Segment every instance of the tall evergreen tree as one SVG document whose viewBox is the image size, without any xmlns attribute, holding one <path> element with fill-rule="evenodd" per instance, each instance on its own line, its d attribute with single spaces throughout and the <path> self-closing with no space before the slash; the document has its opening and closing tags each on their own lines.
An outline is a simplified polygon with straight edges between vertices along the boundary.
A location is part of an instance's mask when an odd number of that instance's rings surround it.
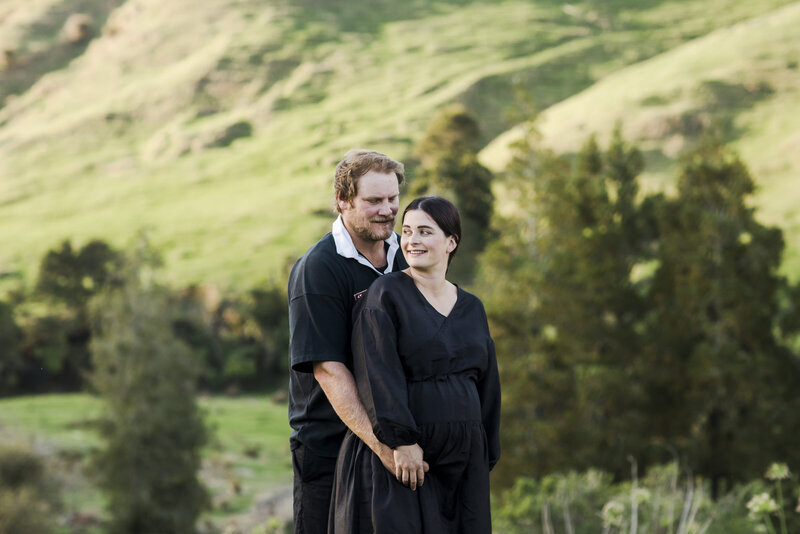
<svg viewBox="0 0 800 534">
<path fill-rule="evenodd" d="M 800 323 L 793 299 L 800 291 L 778 274 L 783 246 L 781 231 L 759 225 L 746 201 L 754 185 L 742 161 L 718 143 L 706 142 L 685 158 L 674 199 L 661 194 L 637 200 L 641 157 L 616 134 L 605 152 L 591 139 L 572 162 L 524 144 L 509 169 L 508 185 L 518 202 L 518 211 L 496 224 L 501 234 L 482 257 L 483 292 L 497 345 L 504 390 L 504 460 L 499 466 L 501 483 L 509 483 L 520 471 L 539 475 L 560 470 L 599 467 L 625 478 L 630 454 L 642 468 L 677 456 L 693 470 L 717 482 L 757 477 L 772 460 L 800 461 L 792 444 L 800 437 L 798 360 L 781 342 L 795 334 Z"/>
<path fill-rule="evenodd" d="M 618 134 L 604 153 L 591 138 L 573 162 L 540 151 L 535 160 L 525 147 L 510 168 L 510 182 L 522 204 L 517 216 L 500 224 L 502 237 L 487 250 L 482 263 L 490 296 L 487 303 L 505 376 L 504 384 L 506 420 L 530 420 L 525 424 L 505 424 L 505 455 L 509 450 L 516 458 L 502 466 L 511 477 L 521 469 L 540 474 L 562 469 L 586 468 L 597 464 L 622 474 L 627 468 L 627 454 L 641 448 L 640 421 L 643 415 L 636 408 L 643 393 L 635 380 L 638 371 L 636 357 L 641 341 L 639 331 L 643 300 L 630 275 L 643 253 L 644 239 L 638 214 L 636 178 L 643 165 L 638 150 L 627 147 Z"/>
<path fill-rule="evenodd" d="M 93 459 L 101 487 L 107 494 L 112 521 L 110 532 L 122 534 L 185 534 L 194 532 L 198 516 L 208 503 L 207 493 L 197 477 L 201 462 L 200 449 L 206 442 L 207 434 L 195 396 L 195 386 L 199 365 L 187 346 L 176 338 L 172 329 L 173 302 L 165 289 L 155 284 L 143 259 L 133 259 L 121 287 L 107 292 L 94 301 L 95 325 L 91 345 L 94 368 L 91 381 L 104 400 L 106 409 L 102 434 L 104 446 Z"/>
<path fill-rule="evenodd" d="M 409 188 L 410 197 L 422 195 L 438 195 L 450 199 L 459 209 L 462 220 L 462 241 L 459 245 L 458 259 L 453 262 L 449 275 L 458 282 L 468 284 L 474 277 L 478 254 L 484 249 L 491 235 L 490 226 L 493 211 L 494 197 L 491 189 L 492 173 L 478 161 L 477 157 L 480 146 L 480 132 L 476 118 L 462 106 L 455 105 L 445 109 L 433 119 L 425 135 L 416 148 L 416 154 L 420 161 L 420 165 Z"/>
<path fill-rule="evenodd" d="M 647 374 L 649 431 L 654 440 L 678 447 L 689 465 L 716 481 L 755 477 L 774 459 L 800 460 L 793 443 L 800 435 L 800 419 L 797 415 L 800 372 L 793 357 L 776 336 L 779 297 L 793 290 L 778 272 L 784 246 L 781 230 L 760 225 L 747 202 L 755 187 L 752 178 L 738 156 L 713 139 L 706 139 L 683 159 L 676 198 L 662 201 L 657 209 L 658 240 L 657 269 L 652 284 L 647 342 L 644 358 L 655 372 Z"/>
</svg>

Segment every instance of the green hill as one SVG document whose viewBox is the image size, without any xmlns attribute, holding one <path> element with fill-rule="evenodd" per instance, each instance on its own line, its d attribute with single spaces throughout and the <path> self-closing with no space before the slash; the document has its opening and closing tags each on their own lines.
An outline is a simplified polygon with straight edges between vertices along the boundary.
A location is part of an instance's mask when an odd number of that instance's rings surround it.
<svg viewBox="0 0 800 534">
<path fill-rule="evenodd" d="M 589 88 L 547 109 L 541 118 L 540 129 L 545 144 L 565 154 L 577 150 L 590 132 L 598 132 L 601 138 L 607 138 L 616 123 L 621 122 L 625 137 L 644 149 L 647 161 L 646 182 L 650 188 L 668 190 L 675 175 L 677 158 L 704 127 L 718 127 L 726 139 L 741 154 L 760 186 L 754 199 L 761 221 L 783 228 L 788 247 L 784 271 L 796 280 L 800 274 L 800 188 L 794 187 L 800 175 L 800 90 L 800 3 L 794 3 L 693 40 L 652 58 L 614 72 Z M 484 160 L 493 168 L 501 168 L 508 157 L 507 143 L 518 136 L 516 129 L 498 137 L 485 151 Z"/>
<path fill-rule="evenodd" d="M 733 0 L 534 2 L 514 1 L 340 2 L 272 0 L 7 0 L 0 9 L 0 131 L 0 274 L 5 284 L 31 283 L 40 255 L 67 237 L 80 244 L 96 236 L 124 246 L 140 228 L 150 229 L 154 244 L 164 250 L 170 275 L 177 284 L 202 281 L 244 288 L 273 276 L 328 228 L 331 220 L 331 170 L 348 147 L 370 146 L 404 159 L 436 110 L 450 102 L 462 102 L 480 118 L 487 142 L 513 126 L 506 117 L 516 83 L 529 87 L 538 105 L 548 109 L 543 129 L 555 146 L 568 150 L 591 129 L 603 130 L 622 112 L 634 135 L 651 143 L 655 175 L 669 171 L 672 138 L 659 133 L 659 122 L 684 109 L 670 107 L 674 99 L 694 113 L 703 104 L 725 108 L 724 98 L 747 97 L 736 109 L 735 139 L 748 162 L 761 147 L 791 153 L 791 113 L 782 114 L 783 123 L 760 121 L 763 114 L 794 103 L 797 40 L 789 34 L 798 4 L 775 0 L 747 4 Z M 62 28 L 69 14 L 89 13 L 94 36 L 90 41 L 66 42 Z M 763 166 L 754 158 L 751 164 L 767 198 L 767 184 L 789 181 L 795 167 Z M 691 76 L 704 70 L 698 61 L 707 54 L 731 64 L 730 75 Z M 777 47 L 747 48 L 736 35 L 773 35 Z M 623 97 L 619 84 L 653 88 Z M 682 69 L 690 52 L 694 49 L 698 67 Z M 751 90 L 763 71 L 776 75 Z M 698 82 L 709 95 L 690 99 Z M 585 121 L 584 129 L 551 126 Z M 593 94 L 603 95 L 593 104 L 580 104 Z M 733 81 L 737 72 L 749 74 L 741 83 Z M 777 201 L 792 205 L 786 194 L 777 194 Z M 740 44 L 747 54 L 735 54 L 732 44 Z"/>
</svg>

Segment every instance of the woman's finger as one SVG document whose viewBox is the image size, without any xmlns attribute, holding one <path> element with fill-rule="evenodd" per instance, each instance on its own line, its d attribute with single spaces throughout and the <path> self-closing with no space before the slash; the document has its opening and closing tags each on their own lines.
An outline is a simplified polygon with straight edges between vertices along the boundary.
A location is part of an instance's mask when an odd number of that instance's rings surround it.
<svg viewBox="0 0 800 534">
<path fill-rule="evenodd" d="M 415 491 L 417 487 L 417 476 L 416 471 L 410 469 L 409 474 L 409 486 L 412 491 Z"/>
<path fill-rule="evenodd" d="M 424 483 L 425 474 L 423 468 L 421 468 L 417 470 L 417 487 L 421 487 Z"/>
</svg>

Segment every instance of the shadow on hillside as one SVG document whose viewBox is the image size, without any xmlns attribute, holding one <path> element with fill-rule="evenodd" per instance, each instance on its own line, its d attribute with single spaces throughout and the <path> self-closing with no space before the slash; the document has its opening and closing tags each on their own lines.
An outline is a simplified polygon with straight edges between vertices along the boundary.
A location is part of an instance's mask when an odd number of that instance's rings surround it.
<svg viewBox="0 0 800 534">
<path fill-rule="evenodd" d="M 315 22 L 333 26 L 333 29 L 346 32 L 377 33 L 381 31 L 384 24 L 396 21 L 422 18 L 470 4 L 486 4 L 499 3 L 485 0 L 441 0 L 434 2 L 423 0 L 408 0 L 400 2 L 393 0 L 374 0 L 367 5 L 360 2 L 331 2 L 327 0 L 295 0 L 290 3 L 293 8 L 301 9 L 298 19 L 301 23 Z M 603 27 L 621 11 L 644 11 L 668 2 L 665 0 L 609 0 L 588 2 L 580 7 L 561 0 L 541 0 L 537 3 L 542 6 L 554 6 L 568 11 L 573 8 L 589 20 L 600 23 Z M 679 0 L 676 4 L 687 3 L 695 0 Z"/>
<path fill-rule="evenodd" d="M 602 45 L 596 45 L 578 54 L 569 54 L 557 60 L 549 61 L 542 65 L 508 74 L 489 76 L 478 81 L 465 91 L 459 99 L 461 103 L 476 115 L 481 126 L 481 132 L 484 143 L 489 141 L 526 118 L 520 117 L 516 109 L 519 90 L 524 90 L 538 110 L 543 110 L 567 97 L 582 91 L 596 82 L 596 77 L 592 75 L 590 68 L 597 56 L 603 54 Z"/>
<path fill-rule="evenodd" d="M 25 28 L 18 41 L 17 47 L 20 51 L 12 49 L 8 51 L 15 60 L 0 72 L 0 108 L 4 107 L 9 96 L 22 94 L 48 73 L 62 69 L 85 51 L 92 39 L 99 35 L 111 12 L 125 2 L 125 0 L 84 0 L 72 1 L 64 0 L 43 13 L 40 18 Z M 92 21 L 90 38 L 79 42 L 69 42 L 62 37 L 62 29 L 70 16 L 78 13 L 90 15 Z M 49 44 L 43 50 L 25 54 L 26 44 L 32 41 L 44 41 Z"/>
<path fill-rule="evenodd" d="M 460 6 L 476 3 L 475 0 L 444 0 L 433 3 L 423 0 L 409 0 L 401 2 L 394 0 L 374 0 L 367 5 L 361 2 L 348 1 L 344 2 L 331 2 L 327 0 L 295 0 L 290 3 L 292 7 L 301 10 L 296 19 L 301 26 L 309 22 L 323 23 L 333 27 L 332 29 L 345 32 L 353 32 L 373 34 L 381 32 L 385 24 L 402 20 L 412 20 L 434 15 L 439 11 L 448 6 Z"/>
</svg>

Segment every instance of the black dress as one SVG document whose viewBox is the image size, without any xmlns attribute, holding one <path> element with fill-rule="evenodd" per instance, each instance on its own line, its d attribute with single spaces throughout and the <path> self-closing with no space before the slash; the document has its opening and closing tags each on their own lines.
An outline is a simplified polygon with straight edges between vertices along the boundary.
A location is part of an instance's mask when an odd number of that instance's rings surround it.
<svg viewBox="0 0 800 534">
<path fill-rule="evenodd" d="M 347 433 L 338 456 L 328 533 L 339 534 L 364 533 L 491 534 L 489 472 L 499 458 L 500 387 L 494 348 L 482 302 L 459 287 L 456 304 L 448 316 L 441 315 L 425 298 L 407 274 L 399 272 L 388 274 L 376 280 L 355 310 L 352 344 L 354 373 L 360 397 L 367 411 L 378 439 L 392 448 L 419 443 L 430 468 L 421 487 L 414 491 L 404 486 L 382 464 L 376 455 L 351 432 Z"/>
</svg>

